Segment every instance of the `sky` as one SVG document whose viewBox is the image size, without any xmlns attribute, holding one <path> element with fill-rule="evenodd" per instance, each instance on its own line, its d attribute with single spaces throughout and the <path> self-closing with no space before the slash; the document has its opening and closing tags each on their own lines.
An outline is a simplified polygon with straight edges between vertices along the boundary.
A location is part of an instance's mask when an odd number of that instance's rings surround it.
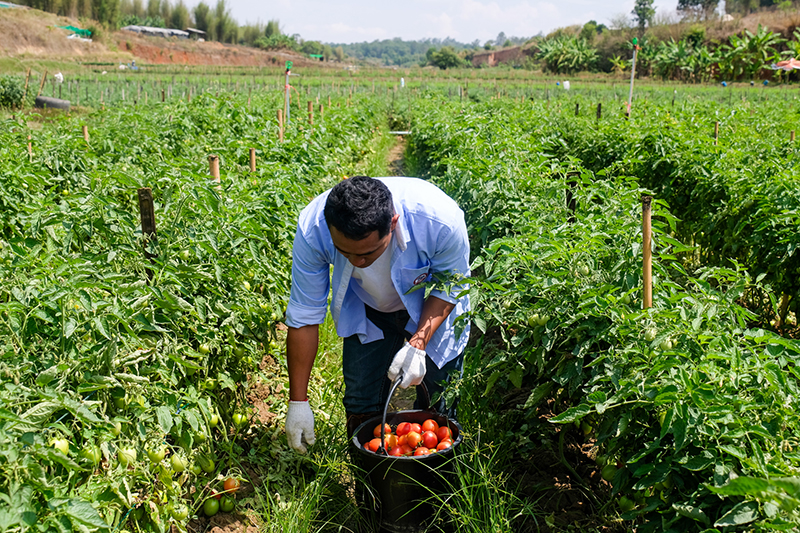
<svg viewBox="0 0 800 533">
<path fill-rule="evenodd" d="M 278 18 L 283 34 L 298 34 L 305 40 L 316 40 L 328 43 L 348 43 L 389 39 L 397 37 L 407 40 L 450 37 L 460 42 L 468 43 L 478 39 L 482 42 L 495 39 L 501 31 L 507 36 L 530 37 L 541 32 L 545 34 L 557 28 L 594 20 L 610 26 L 611 20 L 620 15 L 630 15 L 635 0 L 610 0 L 598 2 L 587 0 L 338 0 L 226 0 L 232 15 L 239 24 L 263 22 Z M 655 0 L 656 14 L 674 13 L 678 0 Z M 205 1 L 213 6 L 217 1 Z M 198 3 L 189 1 L 187 6 Z"/>
</svg>

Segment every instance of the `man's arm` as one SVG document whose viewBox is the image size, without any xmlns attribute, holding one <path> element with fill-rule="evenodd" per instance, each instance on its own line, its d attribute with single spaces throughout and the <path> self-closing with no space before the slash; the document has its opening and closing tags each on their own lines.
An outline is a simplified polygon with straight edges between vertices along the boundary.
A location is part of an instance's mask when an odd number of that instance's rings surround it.
<svg viewBox="0 0 800 533">
<path fill-rule="evenodd" d="M 450 303 L 432 295 L 430 295 L 424 302 L 419 323 L 417 330 L 408 342 L 417 349 L 425 351 L 427 345 L 436 331 L 455 307 L 455 303 Z"/>
<path fill-rule="evenodd" d="M 310 325 L 297 328 L 288 327 L 287 342 L 287 362 L 289 377 L 290 401 L 305 401 L 308 397 L 308 385 L 312 369 L 318 349 L 319 339 L 319 325 Z"/>
</svg>

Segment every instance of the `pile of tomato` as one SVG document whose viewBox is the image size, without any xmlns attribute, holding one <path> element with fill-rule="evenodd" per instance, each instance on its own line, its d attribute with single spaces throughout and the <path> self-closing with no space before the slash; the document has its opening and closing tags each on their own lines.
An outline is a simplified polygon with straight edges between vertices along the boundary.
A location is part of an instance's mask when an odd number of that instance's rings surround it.
<svg viewBox="0 0 800 533">
<path fill-rule="evenodd" d="M 421 456 L 444 451 L 452 446 L 452 432 L 448 426 L 440 426 L 434 419 L 427 419 L 422 423 L 400 422 L 394 431 L 388 423 L 384 425 L 384 447 L 389 456 Z M 363 444 L 365 450 L 375 453 L 381 448 L 381 424 L 374 427 L 373 434 L 374 438 Z"/>
</svg>

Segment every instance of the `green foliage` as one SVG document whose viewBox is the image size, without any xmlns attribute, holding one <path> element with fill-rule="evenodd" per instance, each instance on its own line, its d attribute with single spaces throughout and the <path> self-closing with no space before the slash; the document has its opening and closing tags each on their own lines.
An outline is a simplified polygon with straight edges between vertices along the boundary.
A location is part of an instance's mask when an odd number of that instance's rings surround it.
<svg viewBox="0 0 800 533">
<path fill-rule="evenodd" d="M 636 0 L 632 13 L 639 29 L 640 36 L 644 34 L 645 27 L 650 24 L 655 14 L 655 9 L 653 5 L 654 0 Z"/>
<path fill-rule="evenodd" d="M 729 44 L 722 46 L 723 53 L 719 66 L 722 75 L 731 77 L 728 79 L 738 79 L 743 78 L 752 79 L 767 65 L 774 61 L 779 61 L 780 55 L 775 48 L 786 41 L 780 35 L 771 31 L 760 23 L 755 34 L 746 29 L 741 36 L 732 35 L 729 40 Z"/>
<path fill-rule="evenodd" d="M 690 106 L 677 119 L 667 110 L 649 107 L 647 120 L 633 128 L 624 120 L 571 119 L 540 106 L 499 101 L 463 107 L 432 98 L 417 109 L 409 150 L 437 183 L 464 206 L 474 255 L 470 293 L 474 326 L 486 334 L 473 349 L 476 394 L 465 418 L 490 430 L 508 428 L 509 443 L 523 455 L 554 440 L 538 422 L 545 404 L 559 406 L 550 423 L 581 424 L 593 433 L 602 455 L 619 466 L 611 477 L 614 495 L 637 497 L 621 518 L 636 521 L 638 531 L 706 531 L 713 527 L 734 531 L 778 528 L 796 521 L 796 477 L 786 483 L 765 480 L 794 476 L 800 463 L 793 428 L 798 425 L 797 395 L 800 388 L 800 343 L 767 330 L 774 304 L 760 305 L 799 283 L 782 277 L 796 270 L 794 230 L 799 211 L 794 178 L 782 173 L 773 181 L 752 169 L 777 169 L 778 156 L 786 169 L 785 149 L 767 149 L 770 139 L 753 147 L 754 133 L 741 133 L 742 148 L 719 151 L 697 128 L 697 116 L 713 116 L 714 107 Z M 642 310 L 640 196 L 653 193 L 654 277 L 657 281 L 652 308 Z M 564 200 L 565 188 L 576 198 L 575 222 L 568 223 L 570 211 Z M 496 411 L 510 399 L 514 406 L 504 418 Z M 734 113 L 739 129 L 749 122 L 745 114 Z M 757 480 L 748 485 L 733 483 L 739 475 Z M 796 161 L 791 155 L 791 175 L 796 174 Z"/>
<path fill-rule="evenodd" d="M 537 58 L 544 62 L 544 69 L 554 73 L 569 73 L 592 69 L 597 63 L 597 50 L 591 47 L 586 39 L 575 37 L 561 36 L 540 41 L 538 47 Z"/>
<path fill-rule="evenodd" d="M 0 108 L 18 108 L 22 106 L 24 93 L 24 78 L 11 75 L 4 75 L 0 77 Z"/>
<path fill-rule="evenodd" d="M 333 45 L 342 47 L 344 54 L 356 58 L 383 65 L 409 66 L 423 64 L 427 61 L 426 56 L 427 51 L 432 48 L 439 49 L 446 46 L 450 47 L 458 52 L 471 48 L 471 45 L 458 42 L 452 39 L 428 39 L 416 41 L 406 41 L 399 38 L 393 39 L 377 40 L 369 42 Z"/>
<path fill-rule="evenodd" d="M 426 57 L 428 63 L 441 69 L 454 68 L 465 65 L 464 61 L 452 47 L 446 46 L 437 50 L 432 48 L 426 53 Z"/>
</svg>

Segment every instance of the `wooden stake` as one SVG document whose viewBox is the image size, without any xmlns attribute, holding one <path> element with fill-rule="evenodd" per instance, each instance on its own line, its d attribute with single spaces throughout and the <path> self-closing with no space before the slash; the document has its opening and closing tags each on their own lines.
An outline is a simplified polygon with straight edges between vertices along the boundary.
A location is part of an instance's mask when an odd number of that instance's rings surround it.
<svg viewBox="0 0 800 533">
<path fill-rule="evenodd" d="M 279 129 L 278 135 L 280 143 L 281 142 L 283 142 L 284 138 L 283 111 L 282 109 L 281 109 L 277 109 L 277 117 Z"/>
<path fill-rule="evenodd" d="M 602 104 L 600 103 L 599 102 L 597 106 L 596 117 L 599 121 L 600 120 L 602 115 Z"/>
<path fill-rule="evenodd" d="M 161 90 L 162 103 L 166 101 L 165 100 L 166 94 L 164 89 Z"/>
<path fill-rule="evenodd" d="M 718 144 L 719 132 L 719 122 L 717 121 L 715 122 L 714 131 L 714 144 L 716 145 Z"/>
<path fill-rule="evenodd" d="M 211 176 L 211 180 L 215 181 L 218 183 L 220 183 L 219 157 L 213 154 L 208 156 L 210 174 Z"/>
<path fill-rule="evenodd" d="M 324 116 L 324 108 L 323 104 L 319 104 L 319 114 L 321 120 Z"/>
<path fill-rule="evenodd" d="M 27 146 L 29 155 L 29 160 L 31 163 L 33 159 L 32 150 L 32 146 L 31 135 L 29 135 L 27 136 L 28 142 Z"/>
<path fill-rule="evenodd" d="M 790 135 L 790 142 L 794 142 L 795 140 L 795 130 L 791 130 Z"/>
<path fill-rule="evenodd" d="M 82 128 L 83 136 L 86 143 L 89 143 L 89 138 L 88 127 L 87 125 L 83 125 Z"/>
<path fill-rule="evenodd" d="M 22 101 L 22 105 L 24 108 L 24 103 L 26 99 L 28 90 L 29 81 L 30 77 L 31 70 L 30 67 L 27 71 L 25 83 L 24 92 Z"/>
<path fill-rule="evenodd" d="M 149 241 L 157 242 L 156 226 L 152 193 L 151 188 L 140 188 L 137 190 L 143 239 L 143 246 L 145 257 L 148 261 L 152 262 L 156 255 L 149 252 L 148 245 Z M 146 272 L 149 280 L 152 280 L 153 274 L 151 268 L 146 268 Z"/>
<path fill-rule="evenodd" d="M 575 212 L 576 213 L 577 202 L 574 196 L 574 191 L 577 186 L 577 178 L 580 174 L 577 172 L 569 172 L 567 176 L 566 201 L 566 205 L 569 212 L 568 219 L 568 223 L 574 223 L 576 220 Z"/>
<path fill-rule="evenodd" d="M 575 108 L 575 116 L 578 116 L 579 114 L 579 103 L 576 103 Z"/>
<path fill-rule="evenodd" d="M 642 196 L 643 232 L 643 308 L 646 309 L 652 307 L 652 262 L 651 239 L 651 210 L 652 196 Z"/>
<path fill-rule="evenodd" d="M 313 102 L 309 100 L 307 103 L 308 119 L 309 126 L 314 124 L 313 117 Z"/>
<path fill-rule="evenodd" d="M 255 148 L 250 147 L 249 151 L 250 159 L 250 171 L 253 173 L 257 172 L 256 171 L 256 153 Z"/>
<path fill-rule="evenodd" d="M 39 89 L 36 96 L 38 97 L 40 95 L 43 88 L 43 86 L 46 80 L 47 73 L 47 69 L 45 69 L 44 73 L 41 80 Z"/>
</svg>

